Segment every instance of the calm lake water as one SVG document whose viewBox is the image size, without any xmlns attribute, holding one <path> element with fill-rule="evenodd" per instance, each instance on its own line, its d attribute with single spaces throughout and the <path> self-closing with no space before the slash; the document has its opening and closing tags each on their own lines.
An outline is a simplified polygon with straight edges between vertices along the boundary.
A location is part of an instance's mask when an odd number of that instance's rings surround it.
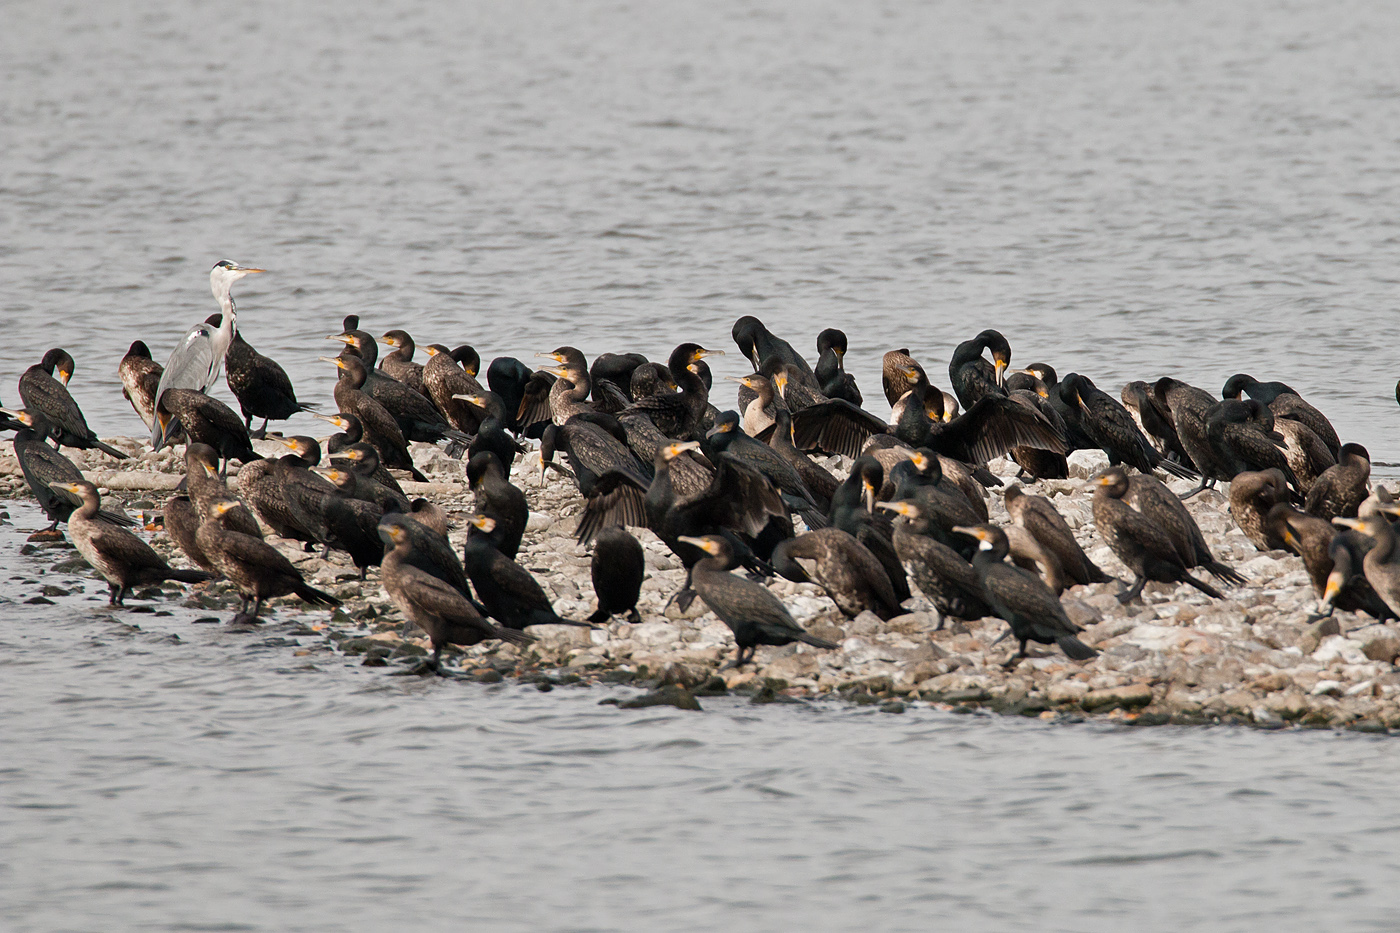
<svg viewBox="0 0 1400 933">
<path fill-rule="evenodd" d="M 14 404 L 14 379 L 52 345 L 78 358 L 72 389 L 100 434 L 141 433 L 114 375 L 127 344 L 140 337 L 163 359 L 185 330 L 214 310 L 206 272 L 224 256 L 271 270 L 237 286 L 243 333 L 287 368 L 304 400 L 329 401 L 332 369 L 314 360 L 350 311 L 373 333 L 404 326 L 422 343 L 474 343 L 486 358 L 573 346 L 664 355 L 683 338 L 731 351 L 715 372 L 740 374 L 728 327 L 751 312 L 806 351 L 825 325 L 849 332 L 849 365 L 879 413 L 879 354 L 906 345 L 939 376 L 954 344 L 991 325 L 1009 334 L 1017 364 L 1041 360 L 1092 375 L 1104 389 L 1169 372 L 1215 391 L 1236 370 L 1290 382 L 1379 459 L 1400 459 L 1395 388 L 1400 92 L 1395 40 L 1400 8 L 1380 4 L 997 2 L 368 4 L 12 4 L 0 38 L 0 396 Z M 915 711 L 899 717 L 823 704 L 775 708 L 711 699 L 704 715 L 599 708 L 600 692 L 413 682 L 276 646 L 174 615 L 108 614 L 98 598 L 76 609 L 21 605 L 38 578 L 4 528 L 0 622 L 0 925 L 13 930 L 839 928 L 1125 929 L 1394 928 L 1396 767 L 1393 743 L 1356 736 L 1072 727 Z M 13 507 L 21 531 L 37 526 L 32 509 Z"/>
</svg>

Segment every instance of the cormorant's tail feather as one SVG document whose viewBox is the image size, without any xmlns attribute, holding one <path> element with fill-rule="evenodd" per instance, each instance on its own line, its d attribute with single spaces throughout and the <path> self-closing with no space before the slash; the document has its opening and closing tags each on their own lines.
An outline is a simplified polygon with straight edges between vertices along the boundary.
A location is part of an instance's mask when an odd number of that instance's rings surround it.
<svg viewBox="0 0 1400 933">
<path fill-rule="evenodd" d="M 1068 658 L 1079 661 L 1089 660 L 1097 656 L 1099 652 L 1095 649 L 1086 645 L 1073 635 L 1064 635 L 1057 637 L 1056 642 Z"/>
<path fill-rule="evenodd" d="M 338 598 L 317 589 L 301 581 L 294 589 L 294 594 L 309 603 L 316 605 L 338 606 L 342 603 Z"/>
</svg>

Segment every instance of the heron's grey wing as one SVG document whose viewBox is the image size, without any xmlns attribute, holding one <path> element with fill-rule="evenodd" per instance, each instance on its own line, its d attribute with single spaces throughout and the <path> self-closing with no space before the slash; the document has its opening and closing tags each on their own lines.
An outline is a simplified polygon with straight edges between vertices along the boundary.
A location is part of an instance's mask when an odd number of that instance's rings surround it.
<svg viewBox="0 0 1400 933">
<path fill-rule="evenodd" d="M 203 392 L 212 384 L 217 375 L 218 362 L 215 358 L 214 341 L 214 329 L 206 323 L 201 323 L 190 329 L 171 355 L 162 374 L 153 402 L 153 411 L 158 407 L 164 391 L 171 388 L 180 388 Z M 152 424 L 152 444 L 158 449 L 164 438 L 157 418 Z"/>
</svg>

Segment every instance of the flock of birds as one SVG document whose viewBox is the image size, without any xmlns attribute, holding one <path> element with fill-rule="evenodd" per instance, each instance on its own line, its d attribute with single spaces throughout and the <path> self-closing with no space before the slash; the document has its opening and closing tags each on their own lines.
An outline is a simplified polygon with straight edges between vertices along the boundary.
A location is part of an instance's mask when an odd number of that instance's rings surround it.
<svg viewBox="0 0 1400 933">
<path fill-rule="evenodd" d="M 986 487 L 1004 485 L 985 465 L 1003 455 L 1020 466 L 1019 482 L 1069 477 L 1067 453 L 1099 448 L 1111 463 L 1092 480 L 1097 533 L 1135 577 L 1118 600 L 1137 600 L 1147 581 L 1188 584 L 1212 598 L 1245 578 L 1214 557 L 1182 499 L 1223 480 L 1235 521 L 1260 550 L 1285 548 L 1301 555 L 1323 608 L 1365 612 L 1381 622 L 1400 613 L 1400 558 L 1387 516 L 1400 513 L 1383 488 L 1370 491 L 1370 457 L 1359 443 L 1341 444 L 1328 419 L 1285 384 L 1232 375 L 1219 398 L 1172 377 L 1128 384 L 1116 400 L 1077 372 L 1060 378 L 1049 364 L 1011 370 L 1009 342 L 993 329 L 957 346 L 948 368 L 951 393 L 938 389 L 906 348 L 884 354 L 882 388 L 892 410 L 888 420 L 872 415 L 843 363 L 847 339 L 839 329 L 821 332 L 815 368 L 753 316 L 738 319 L 731 336 L 755 371 L 739 379 L 737 409 L 717 411 L 706 356 L 723 352 L 684 342 L 661 364 L 634 353 L 605 353 L 589 363 L 578 349 L 560 346 L 538 372 L 516 358 L 496 358 L 478 382 L 482 359 L 471 346 L 430 345 L 420 365 L 413 339 L 401 329 L 383 334 L 386 356 L 352 314 L 337 335 L 335 414 L 299 402 L 284 369 L 249 345 L 238 331 L 231 286 L 259 270 L 221 260 L 209 279 L 221 311 L 190 330 L 162 367 L 137 340 L 118 366 L 124 394 L 151 431 L 152 447 L 183 443 L 186 476 L 164 513 L 166 531 L 198 570 L 173 569 L 116 514 L 103 510 L 98 491 L 60 451 L 64 446 L 126 456 L 95 437 L 66 387 L 76 364 L 63 349 L 51 350 L 18 381 L 23 409 L 0 409 L 28 486 L 54 525 L 65 521 L 74 547 L 106 578 L 115 606 L 137 585 L 225 577 L 243 597 L 236 621 L 252 622 L 267 599 L 294 594 L 312 605 L 337 605 L 337 598 L 311 586 L 264 533 L 349 555 L 363 580 L 372 565 L 391 600 L 431 638 L 435 670 L 444 646 L 496 639 L 526 645 L 532 624 L 594 625 L 621 614 L 637 622 L 644 552 L 627 527 L 649 527 L 689 572 L 674 599 L 684 611 L 697 595 L 734 633 L 739 667 L 763 644 L 838 647 L 803 630 L 763 579 L 774 574 L 820 585 L 845 615 L 897 616 L 917 591 L 946 619 L 1002 618 L 1025 657 L 1028 643 L 1056 644 L 1073 660 L 1093 658 L 1059 600 L 1065 587 L 1111 580 L 1086 554 L 1052 502 L 1013 483 L 1003 491 L 1010 524 L 990 523 Z M 539 440 L 540 471 L 568 475 L 585 501 L 577 537 L 594 545 L 592 576 L 599 609 L 585 622 L 559 618 L 541 585 L 516 560 L 529 515 L 525 494 L 508 479 L 527 438 Z M 423 480 L 408 453 L 411 440 L 445 445 L 450 456 L 463 457 L 476 506 L 461 555 L 449 544 L 447 515 L 426 499 L 409 500 L 392 470 Z M 305 435 L 279 438 L 287 454 L 266 460 L 252 448 L 269 423 L 306 411 L 337 428 L 325 446 Z M 1200 478 L 1195 490 L 1179 498 L 1153 472 Z M 223 369 L 241 414 L 206 394 Z M 854 462 L 841 478 L 811 455 L 841 454 Z M 228 461 L 240 461 L 235 488 L 226 483 Z"/>
</svg>

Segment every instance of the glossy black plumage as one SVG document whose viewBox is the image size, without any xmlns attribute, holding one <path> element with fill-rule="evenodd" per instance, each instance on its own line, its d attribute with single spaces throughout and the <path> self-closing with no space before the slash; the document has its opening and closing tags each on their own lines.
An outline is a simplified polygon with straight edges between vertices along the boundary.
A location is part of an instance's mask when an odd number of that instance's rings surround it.
<svg viewBox="0 0 1400 933">
<path fill-rule="evenodd" d="M 175 420 L 183 427 L 190 442 L 206 444 L 214 449 L 224 461 L 235 460 L 245 464 L 262 458 L 253 450 L 249 432 L 238 415 L 217 399 L 189 389 L 167 388 L 161 397 L 156 415 L 164 430 L 167 441 L 171 434 L 170 421 Z"/>
<path fill-rule="evenodd" d="M 879 503 L 879 507 L 899 515 L 893 526 L 893 546 L 903 569 L 922 595 L 932 604 L 940 616 L 938 628 L 942 628 L 947 617 L 965 620 L 980 619 L 992 613 L 982 591 L 980 577 L 967 559 L 952 547 L 932 535 L 936 528 L 913 500 L 901 500 Z"/>
<path fill-rule="evenodd" d="M 466 473 L 468 484 L 475 495 L 475 509 L 477 513 L 488 516 L 494 521 L 493 535 L 498 548 L 505 556 L 514 559 L 517 555 L 529 516 L 528 504 L 524 493 L 510 482 L 501 463 L 494 453 L 484 452 L 474 455 L 468 463 Z M 468 531 L 469 537 L 483 533 L 473 525 Z"/>
<path fill-rule="evenodd" d="M 529 571 L 501 552 L 492 533 L 496 525 L 488 516 L 476 515 L 469 520 L 472 526 L 484 533 L 468 537 L 463 551 L 463 565 L 476 595 L 491 617 L 507 628 L 521 630 L 528 626 L 544 624 L 559 624 L 585 626 L 590 624 L 561 618 L 555 612 L 545 592 Z"/>
<path fill-rule="evenodd" d="M 593 538 L 594 550 L 591 560 L 591 578 L 598 605 L 597 609 L 587 620 L 595 624 L 602 624 L 614 615 L 627 615 L 629 621 L 635 623 L 642 621 L 636 608 L 645 573 L 645 560 L 641 543 L 623 528 L 615 525 L 600 530 Z"/>
<path fill-rule="evenodd" d="M 1026 656 L 1028 641 L 1058 645 L 1070 659 L 1083 661 L 1094 657 L 1099 653 L 1075 637 L 1082 629 L 1069 620 L 1059 599 L 1037 574 L 1005 562 L 1009 547 L 1005 533 L 996 525 L 959 527 L 960 532 L 974 536 L 981 543 L 972 564 L 980 579 L 984 598 L 997 616 L 1007 621 L 1020 646 L 1017 658 Z"/>
<path fill-rule="evenodd" d="M 242 330 L 237 330 L 224 360 L 225 377 L 228 387 L 237 399 L 247 427 L 253 437 L 265 437 L 268 420 L 285 420 L 300 412 L 309 411 L 314 407 L 298 402 L 290 379 L 283 368 L 273 360 L 255 350 L 244 338 Z M 255 432 L 251 432 L 251 421 L 255 418 L 263 418 L 263 425 Z M 221 315 L 215 314 L 207 322 L 217 327 Z"/>
<path fill-rule="evenodd" d="M 737 654 L 732 666 L 739 667 L 752 660 L 757 645 L 784 645 L 799 642 L 825 649 L 836 649 L 838 645 L 811 635 L 798 626 L 778 597 L 764 586 L 728 572 L 735 565 L 733 552 L 727 539 L 716 536 L 706 536 L 699 538 L 685 537 L 684 542 L 700 551 L 705 557 L 694 565 L 691 584 L 710 610 L 732 630 L 737 648 Z"/>
<path fill-rule="evenodd" d="M 340 374 L 332 393 L 339 412 L 354 415 L 361 427 L 363 440 L 376 448 L 384 466 L 407 470 L 417 481 L 427 481 L 426 477 L 414 466 L 407 447 L 407 442 L 398 421 L 390 411 L 363 390 L 369 373 L 361 359 L 351 354 L 343 353 L 335 358 L 321 358 L 337 365 Z"/>
<path fill-rule="evenodd" d="M 60 448 L 65 446 L 80 449 L 97 449 L 118 459 L 128 459 L 127 454 L 100 441 L 88 426 L 81 410 L 66 387 L 75 367 L 73 359 L 65 350 L 54 348 L 46 352 L 40 363 L 30 366 L 20 377 L 18 390 L 27 410 L 42 413 L 48 423 L 50 434 Z M 53 377 L 56 368 L 63 380 Z"/>
</svg>

